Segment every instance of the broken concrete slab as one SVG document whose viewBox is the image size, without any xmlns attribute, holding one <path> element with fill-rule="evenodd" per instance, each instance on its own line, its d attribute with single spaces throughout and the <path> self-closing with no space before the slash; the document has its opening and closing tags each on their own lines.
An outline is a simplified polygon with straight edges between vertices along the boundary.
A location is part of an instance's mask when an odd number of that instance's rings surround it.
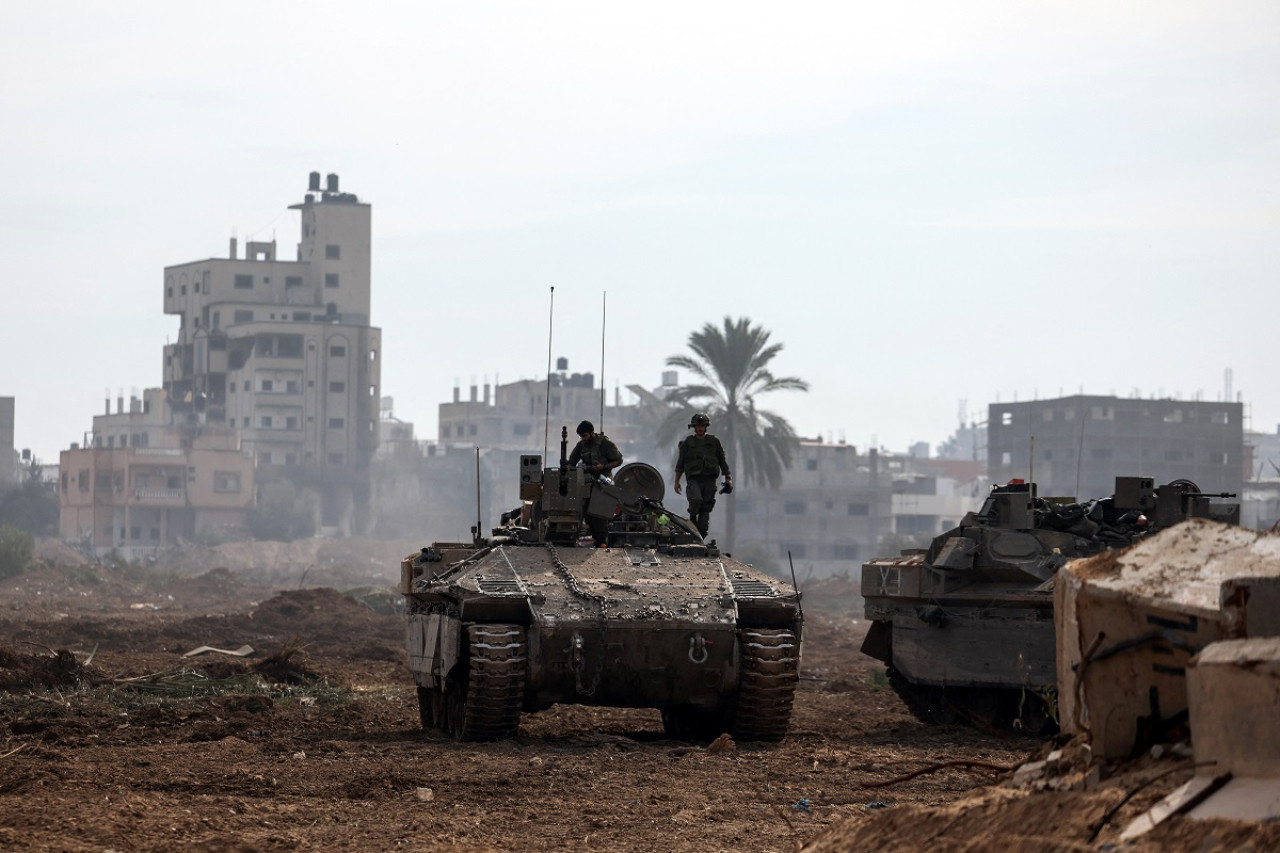
<svg viewBox="0 0 1280 853">
<path fill-rule="evenodd" d="M 1270 602 L 1280 601 L 1280 536 L 1194 518 L 1155 535 L 1121 552 L 1107 552 L 1066 565 L 1054 583 L 1060 719 L 1064 731 L 1088 734 L 1098 757 L 1108 760 L 1123 758 L 1160 740 L 1173 740 L 1172 729 L 1185 725 L 1188 707 L 1186 673 L 1191 657 L 1209 645 L 1224 638 L 1280 633 L 1280 620 Z"/>
<path fill-rule="evenodd" d="M 1280 778 L 1280 682 L 1280 636 L 1222 641 L 1210 645 L 1194 658 L 1188 672 L 1188 695 L 1193 750 L 1197 765 L 1212 762 L 1216 772 L 1230 771 L 1236 777 Z"/>
</svg>

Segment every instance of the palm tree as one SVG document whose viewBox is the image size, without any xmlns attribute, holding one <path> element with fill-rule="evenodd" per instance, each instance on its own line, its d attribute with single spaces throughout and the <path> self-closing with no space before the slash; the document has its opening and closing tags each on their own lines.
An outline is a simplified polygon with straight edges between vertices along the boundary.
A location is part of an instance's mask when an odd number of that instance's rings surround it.
<svg viewBox="0 0 1280 853">
<path fill-rule="evenodd" d="M 709 322 L 689 336 L 690 355 L 675 355 L 667 358 L 667 365 L 684 369 L 695 377 L 694 384 L 679 386 L 665 401 L 673 408 L 658 430 L 658 444 L 668 446 L 685 433 L 692 413 L 705 410 L 712 418 L 714 431 L 722 439 L 738 484 L 763 484 L 775 489 L 780 483 L 783 470 L 789 467 L 798 439 L 789 422 L 780 415 L 757 408 L 757 398 L 769 392 L 783 390 L 808 391 L 808 383 L 796 377 L 775 377 L 767 366 L 783 347 L 780 343 L 769 344 L 770 333 L 745 317 L 737 319 L 725 316 L 722 329 Z M 727 501 L 726 541 L 732 548 L 737 528 L 733 501 Z"/>
</svg>

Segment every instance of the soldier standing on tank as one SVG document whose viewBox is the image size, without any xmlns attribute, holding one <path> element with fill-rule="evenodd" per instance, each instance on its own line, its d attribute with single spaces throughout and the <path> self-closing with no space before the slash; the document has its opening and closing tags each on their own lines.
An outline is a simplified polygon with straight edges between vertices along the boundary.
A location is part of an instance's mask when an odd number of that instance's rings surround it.
<svg viewBox="0 0 1280 853">
<path fill-rule="evenodd" d="M 705 412 L 692 415 L 689 427 L 694 429 L 694 434 L 680 441 L 675 468 L 674 489 L 676 494 L 682 494 L 681 477 L 687 475 L 688 506 L 689 516 L 705 540 L 708 534 L 710 513 L 714 507 L 716 498 L 716 475 L 722 473 L 724 477 L 724 493 L 732 492 L 733 482 L 722 443 L 717 437 L 708 433 L 710 418 Z"/>
<path fill-rule="evenodd" d="M 605 435 L 596 433 L 593 424 L 585 419 L 578 426 L 576 431 L 580 439 L 569 456 L 568 463 L 572 467 L 581 463 L 588 475 L 594 477 L 608 477 L 613 469 L 622 464 L 622 456 L 615 444 Z M 586 514 L 586 520 L 596 546 L 604 545 L 607 540 L 608 520 Z"/>
</svg>

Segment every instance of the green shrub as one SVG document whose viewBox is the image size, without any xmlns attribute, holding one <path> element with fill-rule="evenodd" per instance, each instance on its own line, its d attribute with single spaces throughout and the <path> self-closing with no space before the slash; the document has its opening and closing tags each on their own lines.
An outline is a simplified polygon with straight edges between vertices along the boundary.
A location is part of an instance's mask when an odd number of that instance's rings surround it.
<svg viewBox="0 0 1280 853">
<path fill-rule="evenodd" d="M 0 578 L 12 577 L 22 573 L 30 562 L 34 553 L 34 539 L 30 534 L 12 525 L 4 525 L 0 530 Z"/>
</svg>

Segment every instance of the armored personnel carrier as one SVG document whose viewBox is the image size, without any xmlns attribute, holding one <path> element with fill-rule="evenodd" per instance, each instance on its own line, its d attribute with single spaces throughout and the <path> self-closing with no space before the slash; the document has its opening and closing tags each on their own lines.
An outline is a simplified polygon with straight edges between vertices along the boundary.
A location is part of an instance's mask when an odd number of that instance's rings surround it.
<svg viewBox="0 0 1280 853">
<path fill-rule="evenodd" d="M 1034 484 L 1020 482 L 994 487 L 979 511 L 968 513 L 957 527 L 936 537 L 927 550 L 906 551 L 899 557 L 872 560 L 863 565 L 862 584 L 866 618 L 872 622 L 861 651 L 886 663 L 889 681 L 917 717 L 928 722 L 969 721 L 985 727 L 1013 726 L 1038 735 L 1056 729 L 1056 674 L 1053 587 L 1055 572 L 1069 560 L 1128 545 L 1140 537 L 1194 516 L 1239 524 L 1239 504 L 1212 503 L 1211 498 L 1235 497 L 1229 494 L 1207 495 L 1187 479 L 1156 487 L 1150 478 L 1118 476 L 1113 497 L 1079 504 L 1074 498 L 1038 498 Z"/>
<path fill-rule="evenodd" d="M 466 741 L 515 737 L 521 715 L 561 703 L 660 709 L 666 734 L 682 739 L 711 739 L 724 732 L 739 740 L 779 741 L 787 732 L 798 675 L 802 620 L 795 588 L 732 558 L 701 538 L 693 524 L 662 506 L 666 486 L 656 468 L 635 463 L 619 468 L 613 481 L 593 478 L 566 462 L 567 430 L 562 428 L 559 467 L 544 467 L 540 455 L 520 457 L 520 507 L 504 514 L 490 536 L 459 543 L 437 542 L 403 559 L 401 590 L 406 599 L 408 658 L 417 687 L 423 727 Z M 584 524 L 588 514 L 608 523 L 607 544 L 593 548 Z"/>
</svg>

